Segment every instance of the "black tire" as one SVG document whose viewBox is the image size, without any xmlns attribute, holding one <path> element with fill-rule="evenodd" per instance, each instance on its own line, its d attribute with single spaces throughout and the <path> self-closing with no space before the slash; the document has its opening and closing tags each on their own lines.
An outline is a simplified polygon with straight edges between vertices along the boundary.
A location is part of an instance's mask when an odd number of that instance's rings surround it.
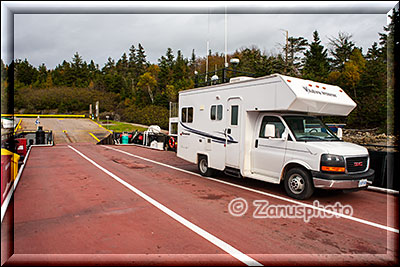
<svg viewBox="0 0 400 267">
<path fill-rule="evenodd" d="M 291 197 L 297 199 L 301 200 L 308 199 L 312 195 L 314 191 L 314 187 L 312 179 L 309 173 L 305 170 L 301 168 L 295 168 L 288 170 L 284 178 L 284 185 L 286 193 Z"/>
<path fill-rule="evenodd" d="M 208 165 L 208 161 L 206 156 L 200 156 L 198 162 L 198 169 L 201 175 L 207 177 L 212 176 L 213 172 L 213 171 Z"/>
</svg>

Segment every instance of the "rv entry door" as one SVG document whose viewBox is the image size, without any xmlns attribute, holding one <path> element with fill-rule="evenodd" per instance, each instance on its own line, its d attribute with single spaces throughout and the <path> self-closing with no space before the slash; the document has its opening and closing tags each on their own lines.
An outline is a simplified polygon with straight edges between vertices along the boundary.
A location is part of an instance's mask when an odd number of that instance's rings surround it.
<svg viewBox="0 0 400 267">
<path fill-rule="evenodd" d="M 240 133 L 241 133 L 240 129 L 241 117 L 240 119 L 241 109 L 241 97 L 230 97 L 227 102 L 227 114 L 226 119 L 227 119 L 225 131 L 225 147 L 226 145 L 225 154 L 225 165 L 231 167 L 236 168 L 240 168 L 239 160 L 240 158 L 240 151 L 239 147 Z"/>
</svg>

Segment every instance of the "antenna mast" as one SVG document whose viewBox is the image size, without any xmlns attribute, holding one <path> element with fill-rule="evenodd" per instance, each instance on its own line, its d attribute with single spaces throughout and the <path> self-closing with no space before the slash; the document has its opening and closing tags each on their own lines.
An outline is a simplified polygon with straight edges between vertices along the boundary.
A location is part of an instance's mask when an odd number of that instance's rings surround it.
<svg viewBox="0 0 400 267">
<path fill-rule="evenodd" d="M 206 67 L 205 82 L 207 82 L 208 78 L 208 64 L 209 48 L 209 34 L 210 30 L 209 23 L 210 25 L 209 18 L 209 9 L 208 12 L 208 27 L 207 40 L 207 44 L 206 59 Z"/>
<path fill-rule="evenodd" d="M 227 7 L 225 4 L 225 62 L 224 62 L 225 64 L 224 65 L 227 69 L 228 65 L 227 58 Z"/>
</svg>

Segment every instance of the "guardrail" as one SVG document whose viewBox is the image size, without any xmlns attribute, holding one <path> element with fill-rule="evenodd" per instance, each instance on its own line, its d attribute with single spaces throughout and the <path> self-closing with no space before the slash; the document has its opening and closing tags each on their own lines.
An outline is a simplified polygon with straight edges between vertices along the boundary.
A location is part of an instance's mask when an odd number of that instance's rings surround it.
<svg viewBox="0 0 400 267">
<path fill-rule="evenodd" d="M 83 118 L 87 117 L 83 114 L 84 115 L 79 115 L 61 114 L 1 114 L 2 117 L 38 117 L 38 116 L 42 118 L 47 117 L 56 117 L 73 118 Z"/>
<path fill-rule="evenodd" d="M 395 173 L 398 174 L 400 169 L 398 162 L 400 162 L 400 152 L 398 151 L 392 152 L 394 151 L 380 151 L 368 150 L 370 157 L 370 168 L 375 169 L 375 178 L 372 185 L 378 187 L 395 190 L 399 191 L 400 188 L 399 183 L 399 177 L 394 177 Z"/>
</svg>

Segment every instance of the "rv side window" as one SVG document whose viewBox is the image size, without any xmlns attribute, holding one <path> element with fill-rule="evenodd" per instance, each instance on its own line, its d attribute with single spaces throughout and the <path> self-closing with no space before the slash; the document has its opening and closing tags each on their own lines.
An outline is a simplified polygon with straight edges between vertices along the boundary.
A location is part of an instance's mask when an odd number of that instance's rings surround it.
<svg viewBox="0 0 400 267">
<path fill-rule="evenodd" d="M 239 106 L 235 105 L 234 105 L 232 106 L 231 107 L 231 125 L 238 125 L 238 112 Z"/>
<path fill-rule="evenodd" d="M 211 120 L 215 120 L 216 118 L 216 107 L 217 106 L 213 105 L 212 104 L 210 112 L 210 116 Z"/>
<path fill-rule="evenodd" d="M 212 105 L 210 111 L 210 119 L 213 120 L 222 120 L 223 114 L 223 105 Z"/>
<path fill-rule="evenodd" d="M 187 122 L 187 118 L 186 114 L 187 112 L 187 108 L 182 108 L 181 115 L 182 122 Z"/>
<path fill-rule="evenodd" d="M 223 111 L 223 107 L 222 105 L 218 105 L 217 108 L 217 120 L 222 120 Z"/>
<path fill-rule="evenodd" d="M 193 109 L 191 106 L 189 109 L 188 107 L 188 112 L 187 121 L 188 123 L 192 123 L 193 121 Z"/>
</svg>

